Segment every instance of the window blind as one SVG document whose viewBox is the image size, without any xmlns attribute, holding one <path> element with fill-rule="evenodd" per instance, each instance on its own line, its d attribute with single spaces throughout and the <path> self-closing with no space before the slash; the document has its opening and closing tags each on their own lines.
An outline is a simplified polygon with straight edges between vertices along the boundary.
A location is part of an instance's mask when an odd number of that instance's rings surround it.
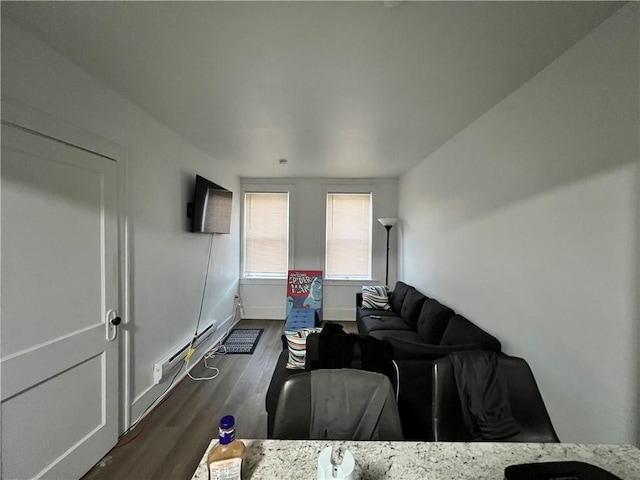
<svg viewBox="0 0 640 480">
<path fill-rule="evenodd" d="M 328 193 L 327 198 L 326 237 L 326 278 L 370 278 L 371 274 L 371 194 L 339 193 Z"/>
<path fill-rule="evenodd" d="M 244 277 L 285 277 L 288 266 L 289 211 L 288 203 L 289 197 L 288 192 L 280 193 L 266 193 L 246 192 L 244 201 L 245 214 Z"/>
</svg>

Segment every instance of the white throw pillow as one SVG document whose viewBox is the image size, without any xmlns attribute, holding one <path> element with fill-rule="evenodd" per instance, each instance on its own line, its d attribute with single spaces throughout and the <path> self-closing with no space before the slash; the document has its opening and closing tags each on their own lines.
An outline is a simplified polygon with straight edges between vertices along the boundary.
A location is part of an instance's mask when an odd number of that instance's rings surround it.
<svg viewBox="0 0 640 480">
<path fill-rule="evenodd" d="M 306 328 L 295 331 L 285 331 L 285 335 L 287 342 L 289 354 L 286 369 L 304 369 L 306 358 L 306 339 L 309 334 L 314 333 L 318 333 L 323 329 L 319 327 L 314 327 L 312 328 Z"/>
<path fill-rule="evenodd" d="M 387 286 L 362 286 L 362 307 L 366 309 L 387 310 L 392 310 L 389 301 L 389 294 Z"/>
</svg>

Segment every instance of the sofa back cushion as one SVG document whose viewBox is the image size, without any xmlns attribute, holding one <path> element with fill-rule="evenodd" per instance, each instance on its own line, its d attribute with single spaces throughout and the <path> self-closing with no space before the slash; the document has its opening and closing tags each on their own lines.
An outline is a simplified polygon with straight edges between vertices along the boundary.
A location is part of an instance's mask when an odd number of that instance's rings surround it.
<svg viewBox="0 0 640 480">
<path fill-rule="evenodd" d="M 402 305 L 408 292 L 411 287 L 408 285 L 400 281 L 398 281 L 395 286 L 394 290 L 390 293 L 390 297 L 389 299 L 391 308 L 396 314 L 400 315 L 401 311 Z"/>
<path fill-rule="evenodd" d="M 412 287 L 410 286 L 402 304 L 400 315 L 401 317 L 413 331 L 416 331 L 417 324 L 423 304 L 427 297 Z"/>
<path fill-rule="evenodd" d="M 417 323 L 417 333 L 423 343 L 435 345 L 439 345 L 450 319 L 454 314 L 453 310 L 434 299 L 427 299 L 423 305 Z"/>
<path fill-rule="evenodd" d="M 477 326 L 461 315 L 456 314 L 451 317 L 443 335 L 440 344 L 445 345 L 477 344 L 483 349 L 499 352 L 501 349 L 501 343 L 494 337 Z"/>
</svg>

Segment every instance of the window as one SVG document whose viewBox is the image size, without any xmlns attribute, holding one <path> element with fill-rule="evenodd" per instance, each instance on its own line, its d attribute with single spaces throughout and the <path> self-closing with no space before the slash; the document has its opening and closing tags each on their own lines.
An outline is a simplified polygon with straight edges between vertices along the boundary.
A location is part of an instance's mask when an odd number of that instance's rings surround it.
<svg viewBox="0 0 640 480">
<path fill-rule="evenodd" d="M 326 239 L 326 277 L 337 279 L 369 279 L 371 275 L 371 217 L 371 193 L 328 193 L 327 198 Z"/>
<path fill-rule="evenodd" d="M 286 278 L 288 263 L 289 213 L 289 196 L 288 192 L 280 193 L 266 193 L 246 192 L 244 201 L 244 277 L 275 278 Z"/>
</svg>

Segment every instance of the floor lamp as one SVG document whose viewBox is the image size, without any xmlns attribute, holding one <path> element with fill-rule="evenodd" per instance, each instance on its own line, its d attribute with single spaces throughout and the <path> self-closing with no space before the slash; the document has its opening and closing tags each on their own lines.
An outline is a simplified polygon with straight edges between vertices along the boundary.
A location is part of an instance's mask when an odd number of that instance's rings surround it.
<svg viewBox="0 0 640 480">
<path fill-rule="evenodd" d="M 392 227 L 398 222 L 398 218 L 378 218 L 378 221 L 385 227 L 387 235 L 386 263 L 386 268 L 385 285 L 388 286 L 389 260 L 389 233 Z"/>
</svg>

